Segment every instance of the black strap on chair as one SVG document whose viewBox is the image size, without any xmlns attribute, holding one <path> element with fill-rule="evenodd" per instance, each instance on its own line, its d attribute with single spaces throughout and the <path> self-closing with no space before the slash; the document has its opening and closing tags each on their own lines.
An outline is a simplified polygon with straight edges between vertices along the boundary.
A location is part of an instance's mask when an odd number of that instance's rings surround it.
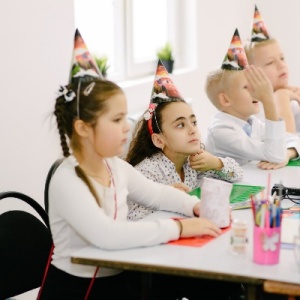
<svg viewBox="0 0 300 300">
<path fill-rule="evenodd" d="M 45 210 L 47 213 L 48 215 L 49 207 L 49 187 L 51 179 L 53 175 L 57 169 L 64 159 L 64 157 L 57 159 L 52 165 L 48 172 L 46 179 L 44 191 L 44 200 Z M 54 249 L 54 245 L 52 242 L 52 246 L 50 250 L 47 262 L 42 281 L 40 289 L 38 295 L 37 300 L 39 300 L 41 298 L 42 292 L 46 279 L 51 262 Z"/>
<path fill-rule="evenodd" d="M 48 216 L 44 209 L 33 199 L 25 194 L 13 191 L 9 191 L 0 193 L 0 200 L 7 198 L 15 198 L 27 203 L 36 211 L 43 221 L 39 220 L 36 216 L 26 211 L 16 210 L 11 210 L 0 214 L 0 288 L 0 300 L 18 295 L 39 287 L 43 276 L 44 270 L 52 243 L 51 233 L 49 229 L 49 225 Z"/>
<path fill-rule="evenodd" d="M 49 228 L 49 222 L 48 215 L 38 202 L 37 202 L 33 199 L 25 194 L 19 192 L 13 191 L 8 191 L 0 193 L 0 200 L 6 198 L 14 198 L 19 199 L 25 202 L 31 206 L 40 216 L 49 230 L 50 226 Z"/>
<path fill-rule="evenodd" d="M 51 179 L 53 175 L 59 166 L 65 158 L 66 157 L 62 157 L 62 158 L 57 159 L 53 164 L 49 170 L 47 175 L 46 180 L 44 192 L 44 200 L 45 210 L 48 214 L 49 206 L 49 194 L 48 196 L 49 191 L 49 187 Z"/>
</svg>

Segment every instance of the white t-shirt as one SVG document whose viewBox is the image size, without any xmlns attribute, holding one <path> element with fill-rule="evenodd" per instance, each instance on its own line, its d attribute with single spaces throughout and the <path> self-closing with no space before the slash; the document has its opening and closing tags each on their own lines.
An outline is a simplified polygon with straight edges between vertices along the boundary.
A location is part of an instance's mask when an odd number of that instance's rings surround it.
<svg viewBox="0 0 300 300">
<path fill-rule="evenodd" d="M 51 230 L 55 247 L 52 262 L 56 267 L 70 274 L 83 277 L 92 277 L 96 267 L 72 264 L 70 260 L 71 254 L 75 251 L 90 244 L 103 249 L 112 250 L 155 245 L 180 238 L 177 224 L 171 219 L 137 222 L 127 221 L 128 206 L 126 201 L 129 199 L 145 206 L 149 206 L 156 209 L 177 212 L 189 216 L 193 216 L 193 207 L 199 200 L 195 197 L 190 196 L 172 187 L 156 183 L 148 179 L 126 162 L 118 158 L 110 158 L 106 160 L 111 170 L 115 186 L 105 187 L 93 180 L 94 186 L 101 200 L 101 208 L 97 203 L 85 183 L 76 175 L 73 160 L 72 156 L 63 161 L 54 174 L 49 186 L 49 214 Z M 114 269 L 100 268 L 97 276 L 110 276 L 120 272 Z"/>
</svg>

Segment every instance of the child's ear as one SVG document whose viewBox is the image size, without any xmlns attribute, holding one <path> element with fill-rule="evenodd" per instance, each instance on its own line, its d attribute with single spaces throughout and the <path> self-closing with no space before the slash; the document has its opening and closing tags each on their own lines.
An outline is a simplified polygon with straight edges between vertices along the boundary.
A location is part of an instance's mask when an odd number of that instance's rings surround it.
<svg viewBox="0 0 300 300">
<path fill-rule="evenodd" d="M 152 141 L 154 145 L 158 148 L 163 149 L 165 145 L 165 144 L 160 134 L 155 133 L 154 132 L 151 136 Z"/>
<path fill-rule="evenodd" d="M 218 100 L 221 107 L 226 107 L 230 106 L 230 104 L 229 97 L 224 93 L 222 92 L 218 94 Z"/>
<path fill-rule="evenodd" d="M 73 127 L 74 125 L 74 129 L 77 135 L 81 137 L 87 137 L 88 135 L 88 129 L 91 127 L 83 121 L 79 119 L 75 121 Z"/>
</svg>

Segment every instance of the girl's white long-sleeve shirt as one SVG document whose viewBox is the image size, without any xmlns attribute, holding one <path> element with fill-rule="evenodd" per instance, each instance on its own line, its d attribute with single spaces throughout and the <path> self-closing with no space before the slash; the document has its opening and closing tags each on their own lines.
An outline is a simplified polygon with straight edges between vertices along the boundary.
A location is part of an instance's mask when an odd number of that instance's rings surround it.
<svg viewBox="0 0 300 300">
<path fill-rule="evenodd" d="M 172 187 L 156 183 L 148 179 L 126 162 L 118 158 L 110 158 L 106 160 L 112 174 L 114 184 L 109 187 L 105 187 L 91 179 L 101 200 L 100 207 L 86 185 L 76 174 L 72 156 L 63 161 L 51 179 L 49 190 L 49 216 L 52 235 L 55 246 L 52 263 L 58 268 L 72 275 L 83 277 L 92 277 L 96 267 L 72 264 L 70 257 L 75 251 L 89 245 L 93 245 L 103 249 L 111 250 L 150 246 L 168 242 L 179 238 L 179 232 L 177 224 L 172 219 L 165 219 L 152 221 L 134 222 L 127 221 L 128 208 L 127 200 L 133 201 L 141 205 L 160 210 L 177 212 L 187 216 L 193 216 L 193 207 L 200 200 Z M 97 276 L 110 276 L 120 272 L 114 269 L 100 268 Z"/>
</svg>

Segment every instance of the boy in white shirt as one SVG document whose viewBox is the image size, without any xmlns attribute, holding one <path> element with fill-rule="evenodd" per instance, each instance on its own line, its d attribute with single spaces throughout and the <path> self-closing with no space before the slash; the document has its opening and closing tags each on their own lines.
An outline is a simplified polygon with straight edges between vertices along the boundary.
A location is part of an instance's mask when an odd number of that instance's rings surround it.
<svg viewBox="0 0 300 300">
<path fill-rule="evenodd" d="M 275 105 L 272 86 L 269 80 L 260 68 L 248 65 L 245 53 L 241 43 L 238 31 L 236 30 L 233 37 L 227 54 L 220 69 L 213 71 L 207 76 L 206 85 L 206 93 L 213 104 L 217 107 L 220 112 L 215 115 L 209 128 L 205 144 L 208 151 L 218 156 L 229 156 L 233 158 L 242 165 L 254 160 L 259 161 L 258 167 L 264 169 L 276 169 L 284 166 L 292 159 L 298 158 L 300 149 L 300 139 L 295 135 L 286 133 L 284 121 L 279 118 Z M 259 113 L 259 101 L 263 104 L 266 119 L 265 123 L 261 121 L 253 115 Z"/>
</svg>

